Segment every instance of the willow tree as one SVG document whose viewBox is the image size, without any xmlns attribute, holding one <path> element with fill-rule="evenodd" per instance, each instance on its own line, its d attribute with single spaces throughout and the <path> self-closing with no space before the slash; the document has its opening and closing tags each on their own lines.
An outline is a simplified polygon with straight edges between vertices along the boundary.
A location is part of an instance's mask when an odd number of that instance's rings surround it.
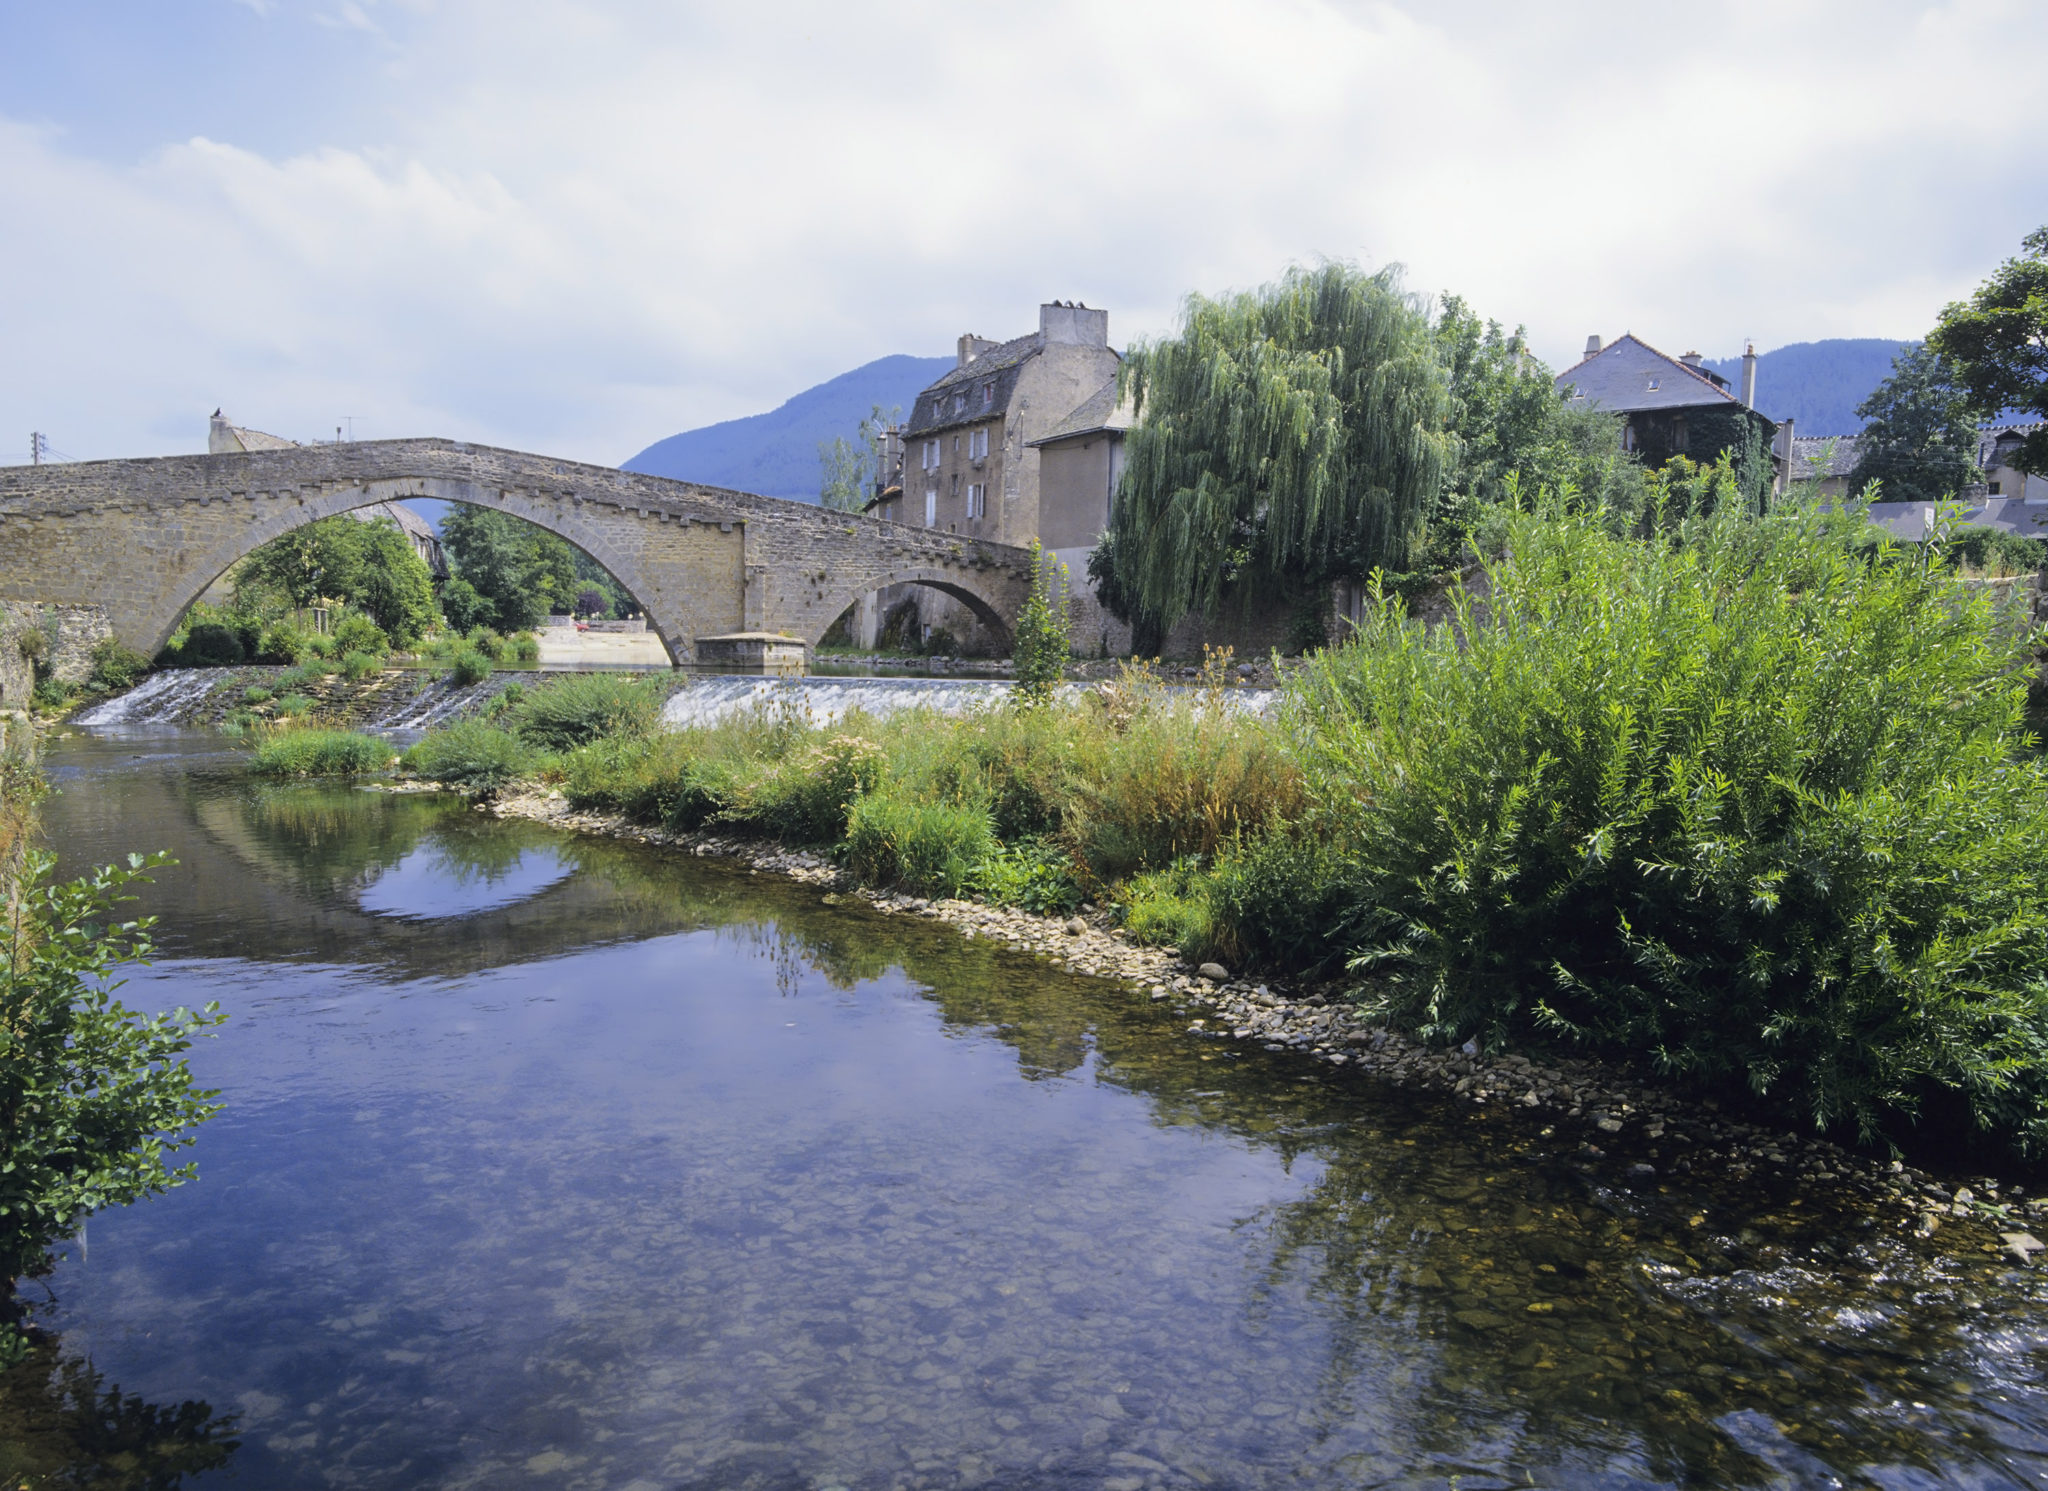
<svg viewBox="0 0 2048 1491">
<path fill-rule="evenodd" d="M 1133 348 L 1119 374 L 1136 417 L 1102 564 L 1090 566 L 1109 599 L 1131 619 L 1162 631 L 1194 609 L 1214 616 L 1228 598 L 1246 604 L 1267 597 L 1311 603 L 1328 583 L 1405 567 L 1455 452 L 1447 374 L 1435 351 L 1426 304 L 1401 289 L 1398 268 L 1368 274 L 1347 264 L 1292 269 L 1274 284 L 1216 299 L 1190 296 L 1179 335 Z"/>
</svg>

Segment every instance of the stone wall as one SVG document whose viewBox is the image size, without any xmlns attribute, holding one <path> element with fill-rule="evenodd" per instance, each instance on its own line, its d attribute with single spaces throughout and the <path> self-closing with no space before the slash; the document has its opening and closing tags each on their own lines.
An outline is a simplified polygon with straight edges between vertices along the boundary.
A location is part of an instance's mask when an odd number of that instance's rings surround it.
<svg viewBox="0 0 2048 1491">
<path fill-rule="evenodd" d="M 746 631 L 781 631 L 814 645 L 837 616 L 864 593 L 912 582 L 949 594 L 1003 639 L 1028 586 L 1028 556 L 1007 546 L 812 506 L 443 439 L 352 443 L 210 456 L 0 468 L 0 600 L 101 610 L 114 636 L 147 655 L 160 649 L 194 599 L 227 568 L 257 546 L 308 522 L 376 502 L 418 497 L 473 503 L 532 521 L 587 551 L 631 593 L 676 661 L 691 660 L 695 637 Z"/>
<path fill-rule="evenodd" d="M 22 634 L 38 629 L 36 608 L 20 603 L 0 602 L 0 711 L 27 707 L 32 694 L 33 672 L 31 661 L 21 648 Z"/>
</svg>

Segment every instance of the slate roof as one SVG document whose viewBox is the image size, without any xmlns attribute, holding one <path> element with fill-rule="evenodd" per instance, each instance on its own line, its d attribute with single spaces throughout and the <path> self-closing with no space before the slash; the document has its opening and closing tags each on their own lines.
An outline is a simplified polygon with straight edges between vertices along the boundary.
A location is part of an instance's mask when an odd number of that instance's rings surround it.
<svg viewBox="0 0 2048 1491">
<path fill-rule="evenodd" d="M 951 370 L 918 394 L 904 432 L 907 439 L 952 426 L 975 423 L 1006 412 L 1023 364 L 1043 350 L 1042 333 L 1032 333 L 995 346 L 966 365 Z M 982 404 L 978 388 L 993 376 L 996 385 L 992 404 Z M 965 395 L 965 406 L 958 414 L 953 411 L 954 395 Z"/>
<path fill-rule="evenodd" d="M 1120 404 L 1117 394 L 1117 381 L 1113 376 L 1071 413 L 1044 435 L 1027 443 L 1033 446 L 1041 446 L 1082 435 L 1111 430 L 1118 431 L 1128 430 L 1134 423 L 1127 404 Z"/>
<path fill-rule="evenodd" d="M 1795 436 L 1793 443 L 1793 466 L 1791 476 L 1794 481 L 1813 480 L 1850 476 L 1860 459 L 1860 436 L 1835 437 Z M 1832 443 L 1832 455 L 1827 449 Z"/>
<path fill-rule="evenodd" d="M 1555 376 L 1554 384 L 1561 395 L 1582 397 L 1600 408 L 1622 413 L 1703 406 L 1743 405 L 1723 380 L 1704 368 L 1695 368 L 1652 347 L 1630 334 L 1624 336 Z"/>
</svg>

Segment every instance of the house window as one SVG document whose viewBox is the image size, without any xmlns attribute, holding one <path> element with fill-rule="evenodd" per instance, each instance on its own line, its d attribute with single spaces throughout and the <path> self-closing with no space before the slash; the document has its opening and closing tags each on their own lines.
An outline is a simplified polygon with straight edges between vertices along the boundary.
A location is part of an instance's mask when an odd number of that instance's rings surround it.
<svg viewBox="0 0 2048 1491">
<path fill-rule="evenodd" d="M 988 431 L 985 427 L 970 432 L 968 439 L 968 454 L 971 459 L 985 459 L 988 454 Z"/>
<path fill-rule="evenodd" d="M 967 518 L 976 520 L 984 515 L 984 485 L 974 482 L 967 487 Z"/>
<path fill-rule="evenodd" d="M 958 415 L 964 413 L 966 408 L 967 398 L 965 392 L 955 393 L 953 400 L 953 414 Z"/>
<path fill-rule="evenodd" d="M 995 390 L 993 381 L 983 382 L 980 389 L 981 397 L 981 406 L 984 410 L 992 408 Z"/>
<path fill-rule="evenodd" d="M 1684 416 L 1678 416 L 1672 422 L 1672 448 L 1675 453 L 1683 453 L 1688 449 L 1689 437 L 1687 422 Z"/>
<path fill-rule="evenodd" d="M 2001 484 L 1998 480 L 1989 481 L 1988 488 L 1988 494 L 1994 496 L 2001 495 Z"/>
<path fill-rule="evenodd" d="M 1657 391 L 1660 386 L 1660 379 L 1656 377 L 1649 377 L 1647 380 L 1647 391 Z"/>
<path fill-rule="evenodd" d="M 941 463 L 941 441 L 934 439 L 923 442 L 921 462 L 922 468 L 928 470 L 936 468 Z"/>
<path fill-rule="evenodd" d="M 925 495 L 925 526 L 934 526 L 936 521 L 938 494 L 937 489 L 928 489 Z"/>
<path fill-rule="evenodd" d="M 1622 435 L 1622 449 L 1626 452 L 1633 452 L 1637 447 L 1636 433 L 1632 425 L 1624 424 Z"/>
</svg>

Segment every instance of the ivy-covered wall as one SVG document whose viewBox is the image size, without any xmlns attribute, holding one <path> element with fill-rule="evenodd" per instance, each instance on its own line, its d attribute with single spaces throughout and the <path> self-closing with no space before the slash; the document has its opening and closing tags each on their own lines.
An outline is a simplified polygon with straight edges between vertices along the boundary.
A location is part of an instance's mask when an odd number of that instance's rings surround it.
<svg viewBox="0 0 2048 1491">
<path fill-rule="evenodd" d="M 1746 431 L 1753 429 L 1762 448 L 1768 450 L 1775 428 L 1770 421 L 1756 411 L 1733 404 L 1668 410 L 1638 411 L 1627 416 L 1636 446 L 1646 466 L 1660 466 L 1674 455 L 1683 455 L 1700 464 L 1710 464 L 1726 450 L 1741 459 Z"/>
</svg>

